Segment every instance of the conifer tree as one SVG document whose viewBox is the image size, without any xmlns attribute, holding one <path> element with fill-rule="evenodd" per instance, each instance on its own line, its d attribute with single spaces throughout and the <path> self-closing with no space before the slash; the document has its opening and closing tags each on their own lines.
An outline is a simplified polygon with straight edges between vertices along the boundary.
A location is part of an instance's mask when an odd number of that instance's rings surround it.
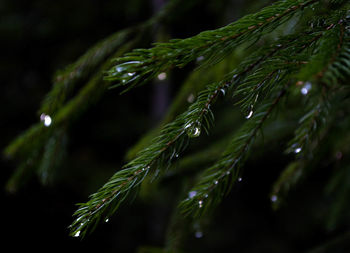
<svg viewBox="0 0 350 253">
<path fill-rule="evenodd" d="M 246 164 L 257 150 L 263 150 L 272 142 L 279 142 L 285 150 L 280 150 L 280 156 L 287 156 L 289 162 L 271 186 L 270 198 L 272 207 L 276 210 L 284 207 L 293 188 L 299 188 L 307 178 L 312 176 L 326 163 L 338 168 L 334 173 L 329 173 L 329 184 L 325 186 L 326 192 L 335 198 L 330 207 L 327 225 L 335 229 L 342 221 L 349 225 L 349 205 L 346 200 L 350 193 L 350 172 L 348 160 L 348 128 L 350 124 L 349 110 L 350 40 L 350 2 L 343 0 L 280 0 L 221 28 L 202 32 L 197 35 L 182 39 L 172 39 L 155 43 L 150 47 L 140 47 L 145 36 L 153 32 L 156 26 L 160 26 L 186 1 L 174 0 L 167 3 L 155 16 L 143 23 L 117 32 L 94 46 L 75 62 L 55 76 L 52 88 L 43 101 L 39 110 L 40 121 L 10 143 L 4 151 L 5 155 L 19 161 L 18 169 L 8 181 L 7 190 L 14 191 L 23 183 L 27 175 L 35 171 L 44 184 L 50 180 L 66 153 L 66 144 L 71 125 L 111 89 L 117 89 L 123 97 L 132 89 L 149 85 L 153 80 L 171 78 L 172 71 L 184 71 L 189 67 L 192 71 L 179 90 L 162 122 L 142 138 L 127 154 L 127 161 L 122 168 L 116 168 L 115 174 L 83 203 L 78 204 L 70 230 L 70 235 L 76 237 L 88 237 L 101 222 L 109 220 L 124 204 L 132 201 L 139 191 L 146 192 L 158 182 L 176 177 L 182 188 L 174 202 L 174 208 L 164 248 L 164 252 L 181 252 L 183 236 L 188 225 L 205 223 L 221 205 L 225 198 L 244 178 Z M 229 125 L 222 136 L 210 139 L 209 146 L 196 145 L 198 139 L 210 138 L 220 121 L 220 117 L 230 117 Z M 342 239 L 324 245 L 314 252 L 328 252 L 346 241 L 346 236 Z M 236 108 L 241 112 L 235 115 L 227 107 Z M 201 230 L 196 230 L 196 237 L 201 237 Z M 86 83 L 80 86 L 81 79 Z"/>
</svg>

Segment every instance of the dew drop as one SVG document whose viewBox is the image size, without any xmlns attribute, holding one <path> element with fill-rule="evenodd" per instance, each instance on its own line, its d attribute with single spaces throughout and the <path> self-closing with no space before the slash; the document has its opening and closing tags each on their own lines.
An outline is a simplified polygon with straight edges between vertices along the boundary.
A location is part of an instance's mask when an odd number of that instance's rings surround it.
<svg viewBox="0 0 350 253">
<path fill-rule="evenodd" d="M 157 77 L 160 81 L 161 79 L 161 81 L 166 79 L 167 78 L 167 74 L 164 72 L 160 73 Z"/>
<path fill-rule="evenodd" d="M 295 154 L 296 152 L 296 154 L 301 152 L 302 149 L 299 147 L 295 149 L 294 152 Z"/>
<path fill-rule="evenodd" d="M 197 62 L 203 61 L 201 60 L 204 60 L 204 56 L 201 56 L 197 57 L 196 61 L 197 59 Z"/>
<path fill-rule="evenodd" d="M 203 206 L 203 201 L 201 200 L 197 203 L 199 204 L 199 208 L 202 208 Z"/>
<path fill-rule="evenodd" d="M 130 70 L 131 69 L 135 67 L 135 66 L 132 65 L 136 65 L 142 63 L 139 61 L 128 61 L 130 62 L 125 62 L 120 64 L 115 67 L 115 71 L 119 73 L 123 72 L 128 69 Z M 132 72 L 128 72 L 130 73 L 127 73 L 127 75 L 132 76 L 136 74 L 137 73 Z"/>
<path fill-rule="evenodd" d="M 82 231 L 77 231 L 74 235 L 74 237 L 79 237 L 80 236 L 80 232 Z"/>
<path fill-rule="evenodd" d="M 105 221 L 107 224 L 109 222 L 109 218 L 106 218 Z"/>
<path fill-rule="evenodd" d="M 221 88 L 223 89 L 220 89 L 220 90 L 223 95 L 224 97 L 226 93 L 225 94 L 225 89 Z"/>
<path fill-rule="evenodd" d="M 125 69 L 123 67 L 117 66 L 116 65 L 116 70 L 117 72 L 121 72 Z"/>
<path fill-rule="evenodd" d="M 272 202 L 276 202 L 278 199 L 279 198 L 275 195 L 273 195 L 272 197 L 271 195 L 271 200 Z"/>
<path fill-rule="evenodd" d="M 243 180 L 242 177 L 240 177 L 237 179 L 239 183 L 240 182 Z"/>
<path fill-rule="evenodd" d="M 200 136 L 201 132 L 201 124 L 198 122 L 197 122 L 193 124 L 191 123 L 189 123 L 185 125 L 185 129 L 187 133 L 187 135 L 191 138 L 195 138 Z"/>
<path fill-rule="evenodd" d="M 254 112 L 252 111 L 254 110 L 250 110 L 250 111 L 246 117 L 246 119 L 250 119 L 252 116 Z"/>
<path fill-rule="evenodd" d="M 306 82 L 302 88 L 301 87 L 301 92 L 303 95 L 307 95 L 311 89 L 312 88 L 312 84 L 310 82 Z"/>
<path fill-rule="evenodd" d="M 336 152 L 336 155 L 335 156 L 337 160 L 341 160 L 343 156 L 343 153 L 340 151 Z"/>
<path fill-rule="evenodd" d="M 197 195 L 197 191 L 191 191 L 188 193 L 188 197 L 191 199 L 193 198 Z"/>
<path fill-rule="evenodd" d="M 192 93 L 188 96 L 187 101 L 189 103 L 193 103 L 195 99 L 194 95 Z"/>
<path fill-rule="evenodd" d="M 199 231 L 196 231 L 195 233 L 195 237 L 198 238 L 198 239 L 203 237 L 203 232 Z"/>
<path fill-rule="evenodd" d="M 50 116 L 43 113 L 43 114 L 40 115 L 40 119 L 44 124 L 44 126 L 48 127 L 52 124 L 52 120 Z"/>
<path fill-rule="evenodd" d="M 216 179 L 214 182 L 215 186 L 216 185 L 219 183 Z"/>
</svg>

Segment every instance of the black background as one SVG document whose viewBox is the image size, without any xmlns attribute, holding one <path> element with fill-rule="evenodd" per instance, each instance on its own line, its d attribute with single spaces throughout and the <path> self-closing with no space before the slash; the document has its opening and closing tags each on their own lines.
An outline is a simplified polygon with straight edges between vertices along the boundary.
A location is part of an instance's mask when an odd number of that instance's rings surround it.
<svg viewBox="0 0 350 253">
<path fill-rule="evenodd" d="M 76 203 L 86 201 L 89 194 L 97 190 L 123 163 L 125 153 L 154 123 L 152 119 L 152 89 L 143 86 L 120 97 L 118 89 L 109 91 L 99 103 L 82 116 L 70 132 L 68 158 L 63 164 L 53 185 L 43 187 L 35 177 L 15 194 L 1 191 L 2 227 L 2 248 L 14 252 L 23 249 L 38 252 L 74 251 L 79 252 L 134 252 L 141 246 L 163 246 L 167 222 L 171 214 L 172 207 L 167 198 L 174 195 L 171 191 L 166 198 L 159 197 L 152 202 L 138 201 L 123 207 L 111 219 L 109 223 L 100 225 L 93 234 L 83 239 L 69 237 L 69 228 Z M 152 15 L 152 7 L 149 1 L 91 1 L 74 0 L 46 1 L 41 0 L 21 1 L 2 0 L 0 4 L 1 20 L 0 34 L 1 56 L 0 66 L 2 87 L 0 94 L 1 135 L 0 144 L 1 150 L 15 137 L 40 119 L 36 113 L 45 94 L 50 90 L 54 73 L 75 60 L 97 41 L 120 29 L 145 20 Z M 320 172 L 290 197 L 289 206 L 276 213 L 272 211 L 268 195 L 272 183 L 290 159 L 280 156 L 281 144 L 277 143 L 263 150 L 268 157 L 257 152 L 254 160 L 247 164 L 243 181 L 236 186 L 215 214 L 212 223 L 201 239 L 196 239 L 193 233 L 186 242 L 188 252 L 302 252 L 319 244 L 333 231 L 325 231 L 321 219 L 316 213 L 322 213 L 326 203 L 322 202 L 319 192 L 326 177 Z M 249 1 L 203 1 L 184 13 L 168 29 L 171 36 L 183 38 L 194 35 L 203 30 L 216 28 L 249 11 Z M 1 184 L 3 187 L 16 167 L 16 161 L 5 159 L 1 161 Z M 174 181 L 159 185 L 161 189 L 168 187 L 173 191 L 179 190 Z M 221 15 L 224 5 L 229 2 L 232 10 Z M 178 87 L 172 86 L 172 97 Z"/>
</svg>

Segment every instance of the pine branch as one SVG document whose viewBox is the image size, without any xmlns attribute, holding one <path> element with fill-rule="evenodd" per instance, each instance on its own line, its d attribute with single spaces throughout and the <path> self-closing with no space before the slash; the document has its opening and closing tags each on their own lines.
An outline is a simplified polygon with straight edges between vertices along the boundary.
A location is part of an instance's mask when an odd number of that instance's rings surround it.
<svg viewBox="0 0 350 253">
<path fill-rule="evenodd" d="M 203 173 L 198 182 L 191 191 L 191 196 L 182 202 L 180 206 L 184 213 L 189 214 L 191 213 L 195 216 L 201 216 L 204 212 L 218 204 L 224 195 L 238 178 L 240 173 L 239 170 L 243 165 L 251 146 L 263 124 L 271 114 L 281 99 L 286 93 L 286 89 L 282 88 L 274 99 L 266 101 L 262 104 L 252 116 L 250 120 L 246 122 L 234 137 L 231 143 L 223 154 L 221 159 Z"/>
<path fill-rule="evenodd" d="M 317 46 L 316 51 L 309 61 L 300 71 L 297 78 L 301 81 L 310 81 L 319 79 L 323 77 L 325 73 L 338 57 L 341 51 L 344 41 L 345 37 L 345 25 L 343 20 L 347 12 L 343 11 L 341 12 L 337 12 L 330 18 L 333 19 L 330 24 L 323 33 L 322 38 L 317 42 Z"/>
<path fill-rule="evenodd" d="M 265 61 L 266 57 L 252 57 L 248 66 L 245 61 L 244 67 L 239 68 L 231 73 L 231 77 L 226 77 L 223 81 L 209 85 L 198 96 L 196 102 L 191 105 L 187 111 L 176 118 L 173 122 L 166 125 L 159 136 L 155 138 L 151 146 L 145 149 L 138 154 L 136 158 L 126 165 L 122 171 L 116 173 L 96 194 L 92 195 L 87 203 L 81 204 L 81 208 L 75 213 L 76 220 L 72 225 L 72 235 L 80 235 L 84 236 L 91 227 L 95 227 L 102 217 L 107 217 L 113 213 L 125 199 L 129 193 L 134 191 L 139 185 L 147 174 L 152 171 L 156 176 L 167 167 L 178 153 L 182 152 L 188 137 L 198 137 L 203 128 L 207 133 L 214 119 L 214 116 L 210 108 L 215 102 L 219 94 L 225 95 L 235 81 L 240 79 L 243 84 L 240 87 L 236 92 L 241 95 L 252 94 L 245 101 L 242 107 L 253 106 L 257 101 L 258 95 L 266 92 L 279 82 L 285 78 L 288 71 L 291 72 L 299 66 L 298 62 L 290 64 L 286 64 L 286 59 L 284 54 L 289 53 L 291 45 L 285 46 L 279 45 L 268 49 L 267 56 L 271 56 L 276 53 L 276 57 L 269 59 L 269 64 L 265 65 L 267 67 L 256 70 L 253 75 L 247 75 Z M 312 34 L 311 37 L 307 37 L 303 43 L 309 43 L 308 39 L 316 40 L 313 38 L 318 35 Z M 285 68 L 286 74 L 281 70 Z"/>
<path fill-rule="evenodd" d="M 166 5 L 155 15 L 151 18 L 143 23 L 119 31 L 111 35 L 99 42 L 91 48 L 75 62 L 65 68 L 64 70 L 58 71 L 54 78 L 53 87 L 44 100 L 39 110 L 39 114 L 43 113 L 49 115 L 54 116 L 66 101 L 66 100 L 73 92 L 79 82 L 87 78 L 92 74 L 110 57 L 120 48 L 125 44 L 136 39 L 149 32 L 155 24 L 162 22 L 164 19 L 169 18 L 169 13 L 172 13 L 178 6 L 182 4 L 183 0 L 172 0 Z"/>
<path fill-rule="evenodd" d="M 318 165 L 320 155 L 314 157 L 314 153 L 319 152 L 322 147 L 322 140 L 328 135 L 330 130 L 336 123 L 335 115 L 344 104 L 349 93 L 341 86 L 331 90 L 327 90 L 327 93 L 319 91 L 317 94 L 308 94 L 313 97 L 309 98 L 308 111 L 301 119 L 299 122 L 299 126 L 295 131 L 295 137 L 289 142 L 287 152 L 295 154 L 295 161 L 292 162 L 284 169 L 279 177 L 274 184 L 271 194 L 271 198 L 274 209 L 278 209 L 286 198 L 292 188 L 300 184 L 301 180 L 305 178 L 315 169 L 321 165 Z"/>
<path fill-rule="evenodd" d="M 87 108 L 95 103 L 101 97 L 108 87 L 109 83 L 103 81 L 101 72 L 109 67 L 110 67 L 110 62 L 108 62 L 102 66 L 100 71 L 92 77 L 86 85 L 80 89 L 76 96 L 70 100 L 56 112 L 55 116 L 53 116 L 42 114 L 40 122 L 34 125 L 28 130 L 19 136 L 6 147 L 4 151 L 5 156 L 12 158 L 16 158 L 21 161 L 20 170 L 17 171 L 9 181 L 7 189 L 11 191 L 15 191 L 21 183 L 20 181 L 29 176 L 30 172 L 33 170 L 33 166 L 39 168 L 45 164 L 54 164 L 55 156 L 48 156 L 44 157 L 45 151 L 45 146 L 48 147 L 50 141 L 56 133 L 61 131 L 65 132 L 68 127 L 72 124 L 77 117 L 83 113 Z M 125 44 L 114 56 L 120 55 L 134 46 L 137 40 Z M 33 158 L 36 162 L 38 160 L 43 162 L 40 164 L 30 162 Z"/>
<path fill-rule="evenodd" d="M 90 49 L 74 63 L 70 65 L 64 70 L 58 72 L 55 76 L 52 90 L 48 93 L 39 110 L 39 114 L 44 113 L 51 116 L 55 115 L 65 102 L 67 98 L 75 89 L 78 82 L 87 77 L 92 73 L 109 57 L 121 46 L 142 30 L 143 26 L 139 27 L 133 27 L 118 32 L 98 43 Z"/>
<path fill-rule="evenodd" d="M 180 114 L 186 110 L 188 106 L 196 100 L 198 93 L 205 89 L 208 83 L 212 83 L 220 81 L 224 75 L 232 69 L 231 66 L 235 64 L 237 60 L 235 56 L 230 56 L 223 61 L 219 64 L 215 65 L 209 69 L 198 69 L 190 73 L 188 77 L 181 86 L 180 91 L 176 95 L 171 104 L 166 114 L 158 126 L 153 129 L 149 132 L 144 135 L 133 147 L 129 149 L 126 155 L 126 159 L 130 160 L 135 157 L 137 153 L 148 145 L 149 145 L 153 138 L 156 137 L 159 132 L 164 125 L 174 120 L 176 116 Z"/>
<path fill-rule="evenodd" d="M 203 126 L 206 131 L 213 116 L 209 108 L 218 93 L 218 88 L 212 84 L 203 92 L 198 97 L 197 101 L 191 105 L 186 112 L 178 116 L 175 120 L 164 127 L 158 137 L 155 138 L 150 146 L 139 152 L 136 158 L 123 167 L 124 169 L 114 174 L 106 184 L 100 188 L 98 192 L 90 196 L 90 200 L 86 203 L 80 204 L 80 208 L 75 213 L 76 219 L 71 226 L 71 234 L 74 236 L 84 236 L 89 229 L 93 229 L 103 217 L 107 217 L 114 213 L 119 206 L 131 192 L 134 192 L 149 173 L 154 173 L 154 177 L 158 176 L 159 172 L 163 172 L 171 163 L 172 160 L 177 158 L 178 154 L 182 152 L 186 146 L 189 138 L 198 137 Z M 204 120 L 207 124 L 201 124 Z"/>
<path fill-rule="evenodd" d="M 254 41 L 265 34 L 270 32 L 290 18 L 295 13 L 319 1 L 314 0 L 304 1 L 290 1 L 280 1 L 270 6 L 263 9 L 257 13 L 245 16 L 232 24 L 216 30 L 203 32 L 193 37 L 182 40 L 172 40 L 168 43 L 157 43 L 154 48 L 146 49 L 137 49 L 123 57 L 116 59 L 116 66 L 109 70 L 106 77 L 106 80 L 117 82 L 113 87 L 128 85 L 124 91 L 145 83 L 154 78 L 158 73 L 167 71 L 175 67 L 183 67 L 189 63 L 195 61 L 198 57 L 205 58 L 200 64 L 214 64 L 218 62 L 236 47 L 246 41 Z"/>
<path fill-rule="evenodd" d="M 344 54 L 348 49 L 348 32 L 345 31 L 345 26 L 344 19 L 347 12 L 343 11 L 333 17 L 335 22 L 330 25 L 324 33 L 324 36 L 319 40 L 316 52 L 311 58 L 308 64 L 304 66 L 299 73 L 298 77 L 302 80 L 313 80 L 314 84 L 308 81 L 305 83 L 300 81 L 296 84 L 304 84 L 300 90 L 303 95 L 308 97 L 308 111 L 299 121 L 300 126 L 296 129 L 294 138 L 289 142 L 288 146 L 287 153 L 294 153 L 297 160 L 289 165 L 282 173 L 274 185 L 271 195 L 271 199 L 275 209 L 279 208 L 282 202 L 292 187 L 298 184 L 301 179 L 305 177 L 306 172 L 309 162 L 312 158 L 313 150 L 316 149 L 319 142 L 318 138 L 326 134 L 321 132 L 332 122 L 330 115 L 331 105 L 335 105 L 342 102 L 339 99 L 338 93 L 343 92 L 338 81 L 331 83 L 324 79 L 324 73 L 328 73 L 331 65 L 332 67 L 336 61 L 338 66 L 340 61 L 344 61 L 344 57 L 348 57 L 346 53 Z M 325 82 L 330 88 L 322 87 Z M 333 78 L 339 76 L 333 73 Z M 342 80 L 346 75 L 341 77 Z"/>
</svg>

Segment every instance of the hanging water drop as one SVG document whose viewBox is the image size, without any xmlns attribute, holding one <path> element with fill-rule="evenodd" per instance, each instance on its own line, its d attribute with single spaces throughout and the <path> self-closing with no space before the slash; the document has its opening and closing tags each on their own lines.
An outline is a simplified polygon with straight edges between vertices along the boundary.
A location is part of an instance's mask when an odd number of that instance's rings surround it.
<svg viewBox="0 0 350 253">
<path fill-rule="evenodd" d="M 188 96 L 187 101 L 189 103 L 193 103 L 195 99 L 194 95 L 192 93 Z"/>
<path fill-rule="evenodd" d="M 216 185 L 219 183 L 218 180 L 215 180 L 214 183 Z"/>
<path fill-rule="evenodd" d="M 120 64 L 115 67 L 115 70 L 117 73 L 112 74 L 115 75 L 118 73 L 125 72 L 127 70 L 134 70 L 135 68 L 136 67 L 132 65 L 137 65 L 141 63 L 140 61 L 128 61 L 130 62 L 125 62 Z M 135 72 L 131 72 L 127 73 L 128 76 L 132 76 L 136 74 Z"/>
<path fill-rule="evenodd" d="M 204 60 L 204 56 L 200 56 L 198 57 L 197 57 L 196 61 L 199 62 L 203 60 Z"/>
<path fill-rule="evenodd" d="M 105 221 L 107 224 L 109 222 L 109 218 L 106 218 Z"/>
<path fill-rule="evenodd" d="M 224 97 L 225 95 L 225 89 L 221 88 L 223 89 L 220 89 L 220 90 Z"/>
<path fill-rule="evenodd" d="M 203 232 L 199 231 L 196 231 L 195 233 L 195 237 L 198 238 L 198 239 L 203 237 Z"/>
<path fill-rule="evenodd" d="M 74 235 L 74 237 L 79 237 L 80 236 L 80 232 L 82 231 L 77 231 Z"/>
<path fill-rule="evenodd" d="M 167 74 L 164 72 L 160 73 L 157 77 L 160 81 L 161 79 L 161 81 L 166 79 L 167 78 Z"/>
<path fill-rule="evenodd" d="M 40 119 L 44 124 L 46 127 L 50 126 L 52 122 L 52 120 L 50 116 L 43 113 L 43 114 L 40 115 Z"/>
<path fill-rule="evenodd" d="M 201 133 L 201 126 L 200 122 L 195 122 L 197 123 L 189 123 L 185 125 L 185 129 L 187 133 L 187 135 L 191 138 L 199 137 Z"/>
<path fill-rule="evenodd" d="M 116 65 L 116 70 L 117 72 L 121 72 L 125 69 L 123 67 L 117 66 Z"/>
<path fill-rule="evenodd" d="M 240 177 L 237 179 L 239 183 L 240 182 L 242 181 L 242 177 Z"/>
<path fill-rule="evenodd" d="M 203 201 L 201 200 L 197 203 L 199 204 L 199 208 L 202 208 L 203 206 Z"/>
<path fill-rule="evenodd" d="M 271 200 L 272 202 L 276 202 L 278 199 L 279 198 L 275 195 L 273 195 L 272 197 L 271 195 Z"/>
<path fill-rule="evenodd" d="M 311 89 L 312 88 L 312 84 L 310 82 L 306 82 L 302 88 L 301 87 L 301 92 L 303 95 L 307 95 Z"/>
<path fill-rule="evenodd" d="M 294 152 L 295 154 L 296 152 L 296 154 L 301 152 L 302 149 L 299 147 L 295 149 Z"/>
<path fill-rule="evenodd" d="M 251 109 L 247 116 L 246 115 L 246 119 L 250 119 L 252 117 L 253 113 L 254 113 L 252 109 Z M 251 108 L 252 108 L 252 107 L 251 106 Z"/>
<path fill-rule="evenodd" d="M 191 191 L 188 193 L 188 197 L 191 199 L 193 198 L 197 195 L 197 191 Z"/>
</svg>

